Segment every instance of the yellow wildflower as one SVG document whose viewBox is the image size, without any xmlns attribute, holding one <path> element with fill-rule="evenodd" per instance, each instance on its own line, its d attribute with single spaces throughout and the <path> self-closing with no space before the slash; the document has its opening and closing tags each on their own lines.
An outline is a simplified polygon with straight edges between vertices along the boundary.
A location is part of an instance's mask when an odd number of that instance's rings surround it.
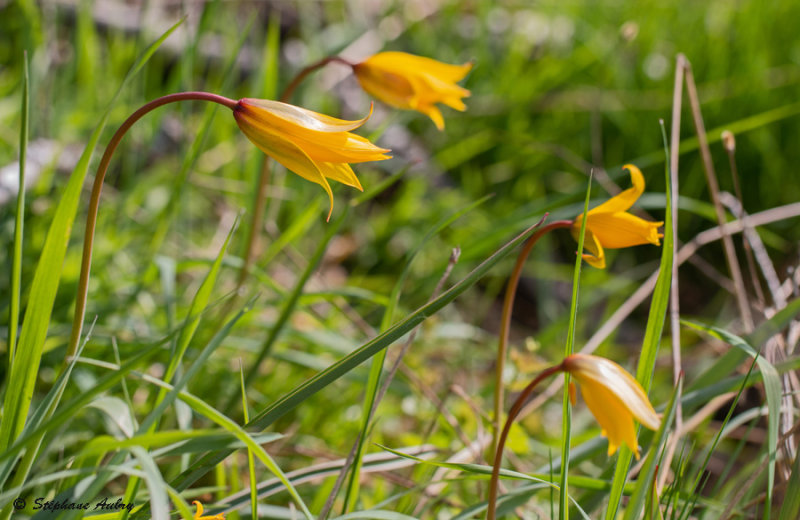
<svg viewBox="0 0 800 520">
<path fill-rule="evenodd" d="M 219 513 L 215 515 L 211 516 L 203 516 L 204 508 L 201 502 L 196 500 L 191 503 L 197 507 L 196 511 L 193 517 L 193 520 L 225 520 L 224 513 Z"/>
<path fill-rule="evenodd" d="M 653 408 L 646 394 L 641 386 L 632 376 L 616 363 L 601 357 L 574 353 L 563 361 L 563 370 L 571 374 L 580 386 L 583 397 L 602 429 L 602 434 L 609 439 L 608 455 L 612 455 L 623 442 L 634 452 L 637 460 L 640 456 L 633 421 L 635 417 L 643 426 L 656 431 L 660 424 L 660 418 Z M 575 399 L 574 388 L 571 388 L 570 395 L 574 405 Z"/>
<path fill-rule="evenodd" d="M 389 159 L 386 154 L 389 150 L 377 147 L 365 138 L 349 132 L 364 124 L 372 112 L 362 119 L 354 121 L 342 120 L 284 103 L 269 100 L 245 98 L 238 101 L 233 109 L 235 119 L 243 133 L 261 150 L 291 171 L 310 181 L 321 185 L 329 196 L 330 202 L 329 219 L 333 208 L 333 194 L 327 179 L 332 179 L 363 191 L 359 181 L 348 163 L 353 163 Z"/>
<path fill-rule="evenodd" d="M 462 112 L 467 108 L 461 99 L 470 95 L 470 91 L 456 85 L 472 69 L 472 64 L 454 65 L 446 64 L 432 59 L 399 52 L 381 52 L 354 66 L 353 71 L 364 90 L 378 99 L 397 108 L 416 110 L 431 118 L 439 130 L 444 129 L 444 120 L 436 103 L 442 103 Z"/>
<path fill-rule="evenodd" d="M 583 258 L 591 265 L 598 268 L 605 268 L 605 259 L 604 248 L 616 249 L 649 243 L 660 246 L 660 238 L 664 236 L 658 232 L 658 228 L 664 223 L 647 221 L 626 212 L 644 192 L 645 186 L 644 178 L 641 172 L 636 166 L 629 164 L 624 166 L 630 173 L 633 186 L 593 209 L 588 212 L 585 232 L 584 247 L 592 254 L 583 254 Z M 573 221 L 572 232 L 576 238 L 580 231 L 583 213 Z"/>
</svg>

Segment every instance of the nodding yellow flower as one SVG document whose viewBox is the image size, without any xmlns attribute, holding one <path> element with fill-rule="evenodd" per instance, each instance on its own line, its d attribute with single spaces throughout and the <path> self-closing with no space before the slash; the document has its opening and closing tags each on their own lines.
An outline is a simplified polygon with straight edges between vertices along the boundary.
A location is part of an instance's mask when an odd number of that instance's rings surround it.
<svg viewBox="0 0 800 520">
<path fill-rule="evenodd" d="M 191 503 L 197 507 L 196 511 L 193 517 L 193 520 L 225 520 L 224 513 L 219 513 L 215 515 L 211 516 L 203 516 L 204 508 L 201 502 L 196 500 Z"/>
<path fill-rule="evenodd" d="M 388 159 L 387 150 L 377 147 L 365 138 L 349 132 L 364 124 L 372 112 L 362 119 L 354 121 L 342 120 L 284 103 L 269 100 L 245 98 L 238 101 L 233 109 L 235 119 L 243 133 L 261 150 L 291 171 L 310 181 L 322 185 L 330 200 L 329 220 L 333 207 L 333 194 L 327 179 L 332 179 L 363 191 L 361 184 L 348 163 L 356 163 Z"/>
<path fill-rule="evenodd" d="M 638 459 L 640 457 L 634 426 L 634 418 L 644 426 L 652 430 L 658 430 L 660 423 L 660 417 L 655 411 L 642 387 L 632 376 L 616 363 L 602 357 L 580 354 L 572 354 L 563 361 L 563 370 L 571 374 L 580 386 L 583 397 L 602 429 L 602 434 L 608 438 L 608 456 L 612 455 L 622 443 L 628 446 Z M 575 389 L 571 386 L 570 395 L 574 405 L 575 399 Z"/>
<path fill-rule="evenodd" d="M 360 63 L 352 66 L 354 73 L 365 92 L 394 107 L 419 111 L 431 118 L 439 130 L 444 130 L 444 120 L 436 103 L 442 103 L 460 111 L 467 109 L 461 98 L 470 96 L 470 91 L 456 85 L 472 69 L 472 64 L 454 65 L 446 64 L 432 59 L 399 52 L 381 52 Z"/>
<path fill-rule="evenodd" d="M 657 231 L 664 223 L 647 221 L 626 212 L 644 192 L 645 186 L 644 178 L 641 172 L 636 166 L 629 164 L 624 166 L 630 173 L 633 186 L 593 209 L 588 212 L 585 230 L 584 248 L 592 254 L 582 254 L 583 258 L 591 265 L 598 268 L 606 268 L 604 248 L 622 248 L 649 243 L 660 246 L 660 238 L 664 236 Z M 583 213 L 573 221 L 572 232 L 576 239 L 580 231 Z"/>
</svg>

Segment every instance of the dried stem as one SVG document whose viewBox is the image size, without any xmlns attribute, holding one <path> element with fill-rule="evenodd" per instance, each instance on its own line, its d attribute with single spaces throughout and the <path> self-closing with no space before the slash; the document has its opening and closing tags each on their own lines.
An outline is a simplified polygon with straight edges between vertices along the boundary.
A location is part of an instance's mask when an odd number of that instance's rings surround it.
<svg viewBox="0 0 800 520">
<path fill-rule="evenodd" d="M 219 95 L 203 92 L 182 92 L 161 97 L 147 103 L 126 119 L 113 136 L 106 148 L 99 165 L 94 181 L 88 210 L 84 241 L 81 269 L 76 300 L 76 306 L 70 340 L 64 362 L 75 354 L 80 339 L 86 307 L 94 237 L 102 187 L 111 157 L 125 134 L 133 124 L 146 114 L 159 107 L 170 103 L 189 100 L 209 101 L 223 105 L 233 110 L 237 102 Z"/>
<path fill-rule="evenodd" d="M 727 220 L 722 206 L 719 199 L 719 187 L 712 160 L 700 107 L 699 99 L 690 63 L 684 57 L 683 66 L 685 75 L 687 92 L 691 109 L 707 182 L 719 225 L 724 225 Z M 732 238 L 726 233 L 722 238 L 727 262 L 736 290 L 736 297 L 740 315 L 743 323 L 744 332 L 748 333 L 753 330 L 754 324 L 745 289 L 741 271 Z"/>
</svg>

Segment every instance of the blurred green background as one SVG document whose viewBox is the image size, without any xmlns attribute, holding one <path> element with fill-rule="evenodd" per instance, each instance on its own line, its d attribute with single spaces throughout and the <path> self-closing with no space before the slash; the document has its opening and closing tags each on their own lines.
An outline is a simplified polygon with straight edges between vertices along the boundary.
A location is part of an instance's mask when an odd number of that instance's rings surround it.
<svg viewBox="0 0 800 520">
<path fill-rule="evenodd" d="M 734 190 L 727 157 L 718 140 L 723 128 L 736 133 L 736 160 L 747 212 L 754 213 L 800 200 L 797 166 L 800 162 L 800 3 L 793 1 L 626 2 L 556 1 L 358 1 L 192 2 L 56 0 L 0 2 L 0 168 L 4 168 L 0 205 L 0 241 L 12 243 L 23 50 L 27 50 L 31 68 L 30 154 L 23 269 L 23 302 L 57 199 L 77 156 L 137 54 L 184 15 L 185 21 L 122 94 L 101 140 L 101 147 L 127 115 L 147 101 L 172 92 L 202 89 L 227 96 L 275 98 L 302 67 L 334 53 L 358 60 L 381 50 L 400 50 L 452 63 L 474 62 L 474 69 L 462 84 L 472 92 L 466 113 L 443 108 L 447 128 L 440 133 L 425 116 L 376 103 L 374 117 L 358 132 L 393 150 L 394 160 L 353 167 L 367 191 L 396 173 L 400 179 L 369 203 L 355 205 L 331 243 L 296 312 L 250 395 L 257 410 L 376 334 L 388 295 L 411 253 L 421 244 L 400 297 L 400 317 L 428 300 L 455 246 L 463 252 L 449 282 L 460 280 L 479 261 L 549 211 L 551 220 L 580 214 L 589 172 L 595 170 L 592 205 L 608 198 L 607 187 L 630 185 L 621 165 L 635 163 L 647 178 L 647 192 L 638 205 L 640 214 L 663 220 L 664 154 L 659 119 L 670 122 L 676 54 L 684 53 L 693 66 L 721 189 Z M 231 247 L 219 299 L 233 288 L 262 154 L 241 135 L 228 112 L 194 102 L 160 108 L 133 127 L 112 161 L 101 207 L 87 317 L 99 316 L 87 354 L 103 358 L 113 336 L 126 351 L 163 336 L 183 314 L 238 212 L 246 211 Z M 272 174 L 257 273 L 248 288 L 262 294 L 257 304 L 209 367 L 203 395 L 229 395 L 238 388 L 238 358 L 257 349 L 277 317 L 277 309 L 331 224 L 325 222 L 328 201 L 320 188 L 276 167 Z M 474 430 L 480 408 L 488 413 L 500 298 L 514 259 L 507 259 L 467 295 L 426 323 L 406 362 L 412 374 L 452 403 L 463 429 Z M 560 356 L 566 331 L 575 243 L 565 232 L 549 236 L 534 249 L 518 298 L 513 341 L 519 356 L 553 361 Z M 358 431 L 364 370 L 314 398 L 279 423 L 296 434 L 279 452 L 291 467 L 316 457 L 344 456 Z M 584 268 L 578 346 L 658 267 L 659 248 L 643 246 L 609 253 L 607 270 Z M 393 446 L 430 441 L 454 449 L 454 435 L 414 381 L 402 377 L 395 383 L 373 440 Z M 680 158 L 679 238 L 683 243 L 715 224 L 686 101 L 680 134 L 690 148 Z M 306 108 L 344 118 L 362 118 L 371 103 L 347 69 L 334 64 L 308 78 L 292 101 Z M 682 314 L 725 326 L 735 319 L 735 300 L 699 267 L 686 263 L 681 270 Z M 84 217 L 81 212 L 74 226 L 41 379 L 46 385 L 63 357 L 74 301 Z M 789 218 L 759 229 L 780 277 L 797 262 L 800 228 Z M 600 349 L 624 361 L 636 353 L 646 319 L 646 303 Z M 698 252 L 710 270 L 726 273 L 721 245 L 714 243 Z M 558 446 L 558 432 L 543 426 L 547 411 L 528 427 L 549 447 Z M 341 185 L 335 187 L 334 221 L 359 194 Z M 486 200 L 426 240 L 438 223 L 489 195 Z M 690 373 L 704 365 L 703 350 L 688 354 Z M 526 380 L 524 364 L 516 363 L 512 383 Z M 0 252 L 2 272 L 9 270 L 10 256 Z M 316 425 L 328 423 L 334 431 L 320 436 Z M 668 397 L 669 386 L 655 390 L 657 401 Z M 8 292 L 8 277 L 0 277 L 0 294 Z M 5 300 L 0 307 L 0 324 L 8 318 Z M 376 480 L 373 501 L 385 494 Z M 454 385 L 472 398 L 453 395 Z M 657 379 L 672 380 L 667 368 Z"/>
</svg>

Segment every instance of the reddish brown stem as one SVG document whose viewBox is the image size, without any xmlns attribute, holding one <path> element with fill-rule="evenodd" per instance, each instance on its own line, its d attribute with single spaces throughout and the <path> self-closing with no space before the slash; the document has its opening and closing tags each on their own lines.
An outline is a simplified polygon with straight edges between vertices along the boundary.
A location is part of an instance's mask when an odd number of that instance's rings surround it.
<svg viewBox="0 0 800 520">
<path fill-rule="evenodd" d="M 209 101 L 223 105 L 233 110 L 238 102 L 219 95 L 203 92 L 182 92 L 161 97 L 149 102 L 140 108 L 125 120 L 110 140 L 101 159 L 94 181 L 88 211 L 84 239 L 83 252 L 76 304 L 71 335 L 64 363 L 75 354 L 81 335 L 86 306 L 94 237 L 101 193 L 104 180 L 111 158 L 122 138 L 135 122 L 151 111 L 166 104 L 181 101 L 192 100 Z"/>
<path fill-rule="evenodd" d="M 280 99 L 283 102 L 288 102 L 296 89 L 308 75 L 319 69 L 320 69 L 333 62 L 337 62 L 352 67 L 356 65 L 338 56 L 330 56 L 321 60 L 306 67 L 298 73 L 289 85 L 285 89 Z"/>
<path fill-rule="evenodd" d="M 496 507 L 500 467 L 502 462 L 503 450 L 512 424 L 517 416 L 537 385 L 542 381 L 548 377 L 564 370 L 563 362 L 560 364 L 549 368 L 540 373 L 522 392 L 516 400 L 509 411 L 504 427 L 500 436 L 494 458 L 493 468 L 490 483 L 488 502 L 487 520 L 495 520 L 496 512 Z"/>
<path fill-rule="evenodd" d="M 496 366 L 493 433 L 494 441 L 492 445 L 496 449 L 498 442 L 498 433 L 500 429 L 500 419 L 504 406 L 503 385 L 502 381 L 506 356 L 514 303 L 517 289 L 525 263 L 533 247 L 542 236 L 555 229 L 572 227 L 573 221 L 568 220 L 553 221 L 536 231 L 525 243 L 518 256 L 507 285 L 502 310 Z"/>
</svg>

